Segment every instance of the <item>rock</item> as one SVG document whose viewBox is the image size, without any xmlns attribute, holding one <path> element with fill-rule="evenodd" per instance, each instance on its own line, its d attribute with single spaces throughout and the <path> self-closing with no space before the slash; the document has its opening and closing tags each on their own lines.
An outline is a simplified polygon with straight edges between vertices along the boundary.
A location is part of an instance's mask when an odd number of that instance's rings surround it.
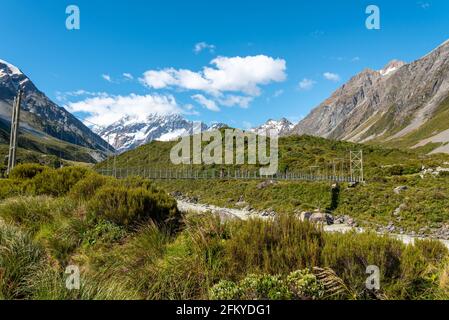
<svg viewBox="0 0 449 320">
<path fill-rule="evenodd" d="M 399 216 L 403 209 L 404 210 L 406 208 L 406 204 L 401 204 L 399 207 L 394 210 L 393 215 L 394 216 Z"/>
<path fill-rule="evenodd" d="M 393 223 L 393 222 L 390 221 L 386 228 L 385 228 L 387 232 L 391 232 L 390 233 L 395 231 L 396 229 L 396 228 Z"/>
<path fill-rule="evenodd" d="M 334 219 L 332 215 L 325 213 L 319 212 L 315 212 L 311 214 L 308 220 L 313 223 L 320 223 L 324 224 L 331 225 L 334 223 Z"/>
<path fill-rule="evenodd" d="M 235 204 L 237 207 L 243 208 L 248 206 L 250 205 L 246 202 L 244 201 L 240 201 Z"/>
<path fill-rule="evenodd" d="M 219 210 L 215 212 L 219 217 L 221 222 L 230 221 L 228 220 L 233 220 L 237 219 L 238 220 L 242 220 L 239 217 L 229 214 L 230 213 L 225 210 Z"/>
<path fill-rule="evenodd" d="M 248 205 L 244 207 L 243 210 L 249 212 L 253 211 L 255 209 L 249 205 Z"/>
<path fill-rule="evenodd" d="M 409 188 L 406 186 L 399 186 L 394 189 L 394 193 L 399 194 L 403 191 L 407 190 Z"/>
<path fill-rule="evenodd" d="M 259 213 L 261 216 L 266 217 L 272 217 L 276 216 L 276 212 L 271 208 L 268 209 Z"/>
<path fill-rule="evenodd" d="M 255 187 L 260 190 L 265 188 L 269 186 L 277 184 L 279 182 L 272 180 L 266 180 L 268 181 L 264 181 L 260 183 Z"/>
<path fill-rule="evenodd" d="M 188 200 L 192 203 L 197 204 L 198 202 L 198 198 L 196 197 L 192 197 Z"/>
<path fill-rule="evenodd" d="M 348 188 L 355 188 L 358 184 L 358 182 L 349 182 L 348 184 Z"/>
<path fill-rule="evenodd" d="M 334 219 L 334 224 L 346 224 L 346 225 L 355 227 L 357 225 L 354 220 L 354 219 L 349 216 L 345 215 L 343 216 L 339 216 Z"/>
<path fill-rule="evenodd" d="M 183 194 L 179 191 L 175 191 L 171 193 L 171 197 L 172 196 L 176 198 L 182 198 L 183 196 Z"/>
<path fill-rule="evenodd" d="M 309 221 L 310 217 L 312 214 L 312 212 L 306 211 L 299 213 L 297 216 L 300 220 L 304 222 L 305 221 Z"/>
</svg>

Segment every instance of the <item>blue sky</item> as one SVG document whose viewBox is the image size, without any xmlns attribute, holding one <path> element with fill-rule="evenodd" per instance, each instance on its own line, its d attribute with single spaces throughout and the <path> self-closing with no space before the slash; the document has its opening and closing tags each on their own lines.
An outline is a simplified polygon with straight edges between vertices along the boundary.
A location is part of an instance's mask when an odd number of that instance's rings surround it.
<svg viewBox="0 0 449 320">
<path fill-rule="evenodd" d="M 445 0 L 347 1 L 299 1 L 258 1 L 252 0 L 202 1 L 108 1 L 0 0 L 2 16 L 0 20 L 0 58 L 20 67 L 48 96 L 80 117 L 105 125 L 123 115 L 142 116 L 149 112 L 182 112 L 187 118 L 211 123 L 217 121 L 243 128 L 260 124 L 271 118 L 286 117 L 296 122 L 351 77 L 365 68 L 380 69 L 393 58 L 410 62 L 424 55 L 449 38 L 449 2 Z M 65 10 L 70 3 L 80 7 L 81 29 L 68 31 L 65 26 L 66 15 Z M 374 4 L 380 8 L 381 30 L 369 30 L 365 28 L 366 6 Z M 195 53 L 195 44 L 204 43 L 201 47 Z"/>
</svg>

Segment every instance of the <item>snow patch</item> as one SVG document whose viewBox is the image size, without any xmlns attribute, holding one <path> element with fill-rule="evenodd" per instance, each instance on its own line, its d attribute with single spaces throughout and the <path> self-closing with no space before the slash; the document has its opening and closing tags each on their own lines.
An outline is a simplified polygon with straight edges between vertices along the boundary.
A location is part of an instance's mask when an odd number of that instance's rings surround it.
<svg viewBox="0 0 449 320">
<path fill-rule="evenodd" d="M 1 59 L 0 60 L 0 64 L 2 64 L 6 65 L 9 70 L 9 73 L 7 69 L 7 72 L 11 75 L 20 75 L 24 74 L 20 71 L 20 69 L 13 65 Z"/>
</svg>

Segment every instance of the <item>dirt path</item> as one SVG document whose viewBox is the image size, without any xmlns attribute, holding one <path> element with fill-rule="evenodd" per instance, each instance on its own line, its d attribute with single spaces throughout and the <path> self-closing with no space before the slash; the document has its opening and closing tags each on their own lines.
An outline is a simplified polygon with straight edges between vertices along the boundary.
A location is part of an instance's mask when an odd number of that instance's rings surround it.
<svg viewBox="0 0 449 320">
<path fill-rule="evenodd" d="M 193 203 L 181 200 L 177 200 L 179 210 L 183 212 L 191 211 L 203 213 L 210 212 L 217 214 L 224 220 L 237 218 L 242 220 L 246 220 L 253 217 L 254 218 L 269 219 L 271 218 L 262 216 L 256 212 L 244 210 L 245 209 L 234 209 L 218 207 L 213 205 Z M 357 228 L 344 224 L 334 224 L 323 227 L 325 232 L 339 232 L 343 233 L 355 230 L 357 232 L 364 232 L 364 228 Z M 389 233 L 388 236 L 400 240 L 406 244 L 413 244 L 416 239 L 426 239 L 421 237 L 406 235 L 402 235 Z M 437 239 L 445 245 L 449 250 L 449 240 Z"/>
</svg>

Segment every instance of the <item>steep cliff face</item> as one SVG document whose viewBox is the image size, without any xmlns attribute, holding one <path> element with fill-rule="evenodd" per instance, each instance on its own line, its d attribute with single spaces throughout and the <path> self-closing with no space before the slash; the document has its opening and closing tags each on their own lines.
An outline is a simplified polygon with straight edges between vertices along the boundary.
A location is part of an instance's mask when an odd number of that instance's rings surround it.
<svg viewBox="0 0 449 320">
<path fill-rule="evenodd" d="M 24 92 L 21 108 L 21 130 L 36 136 L 43 136 L 47 135 L 71 144 L 91 149 L 104 154 L 113 149 L 103 139 L 93 132 L 75 117 L 63 108 L 60 107 L 50 100 L 45 94 L 38 90 L 31 80 L 18 68 L 6 61 L 0 60 L 0 119 L 7 123 L 10 123 L 11 117 L 11 113 L 13 101 L 18 89 L 21 88 Z"/>
<path fill-rule="evenodd" d="M 295 126 L 290 133 L 297 134 L 308 134 L 330 138 L 361 142 L 375 141 L 389 143 L 396 141 L 409 147 L 420 146 L 424 140 L 444 144 L 449 141 L 449 133 L 446 140 L 441 138 L 441 133 L 449 129 L 449 118 L 446 124 L 439 120 L 443 116 L 446 109 L 446 99 L 449 95 L 449 42 L 445 42 L 441 46 L 422 58 L 409 64 L 394 60 L 383 69 L 378 71 L 367 69 L 354 77 L 336 91 L 326 100 Z M 426 127 L 432 122 L 438 122 L 433 131 Z M 439 135 L 439 139 L 431 137 Z"/>
</svg>

